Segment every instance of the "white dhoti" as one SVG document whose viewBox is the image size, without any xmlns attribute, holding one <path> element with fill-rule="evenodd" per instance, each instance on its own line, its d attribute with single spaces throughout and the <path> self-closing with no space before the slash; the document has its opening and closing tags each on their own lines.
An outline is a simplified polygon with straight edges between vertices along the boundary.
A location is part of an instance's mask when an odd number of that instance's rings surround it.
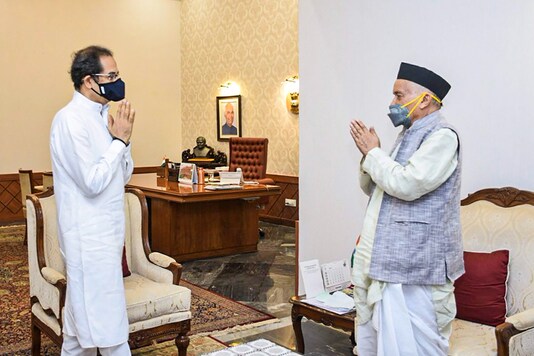
<svg viewBox="0 0 534 356">
<path fill-rule="evenodd" d="M 447 355 L 448 351 L 448 335 L 442 335 L 438 326 L 432 294 L 431 287 L 425 286 L 393 284 L 387 283 L 382 292 L 382 300 L 375 303 L 371 320 L 357 327 L 357 355 L 362 356 L 425 356 L 430 355 L 434 356 Z"/>
</svg>

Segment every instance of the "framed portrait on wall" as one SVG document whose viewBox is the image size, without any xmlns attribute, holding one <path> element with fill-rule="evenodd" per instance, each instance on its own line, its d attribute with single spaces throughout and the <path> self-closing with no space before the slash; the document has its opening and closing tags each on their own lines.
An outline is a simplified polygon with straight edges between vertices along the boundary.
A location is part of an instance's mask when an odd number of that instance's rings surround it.
<svg viewBox="0 0 534 356">
<path fill-rule="evenodd" d="M 232 137 L 242 137 L 241 128 L 241 98 L 240 94 L 235 96 L 220 96 L 216 98 L 217 112 L 217 133 L 218 141 L 227 141 Z"/>
</svg>

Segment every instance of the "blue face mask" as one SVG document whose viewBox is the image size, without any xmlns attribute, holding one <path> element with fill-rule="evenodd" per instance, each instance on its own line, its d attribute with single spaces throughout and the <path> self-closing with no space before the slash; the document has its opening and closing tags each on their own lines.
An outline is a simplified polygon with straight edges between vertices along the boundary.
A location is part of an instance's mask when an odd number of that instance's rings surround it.
<svg viewBox="0 0 534 356">
<path fill-rule="evenodd" d="M 411 126 L 411 120 L 409 116 L 409 112 L 405 105 L 403 106 L 399 104 L 394 104 L 396 105 L 390 105 L 389 108 L 390 113 L 387 114 L 395 127 L 402 125 L 407 128 Z"/>
<path fill-rule="evenodd" d="M 93 89 L 96 93 L 108 100 L 113 101 L 119 101 L 125 99 L 125 84 L 121 79 L 109 83 L 97 84 L 99 86 L 100 94 Z"/>
</svg>

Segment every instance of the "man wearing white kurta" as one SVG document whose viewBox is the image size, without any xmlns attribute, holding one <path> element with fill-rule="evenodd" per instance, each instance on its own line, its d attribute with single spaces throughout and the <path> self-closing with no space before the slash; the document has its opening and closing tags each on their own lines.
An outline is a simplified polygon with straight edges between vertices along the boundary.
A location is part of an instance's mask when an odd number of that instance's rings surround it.
<svg viewBox="0 0 534 356">
<path fill-rule="evenodd" d="M 378 355 L 394 356 L 419 355 L 447 355 L 451 324 L 456 312 L 452 282 L 464 272 L 459 216 L 460 197 L 461 154 L 457 133 L 440 114 L 441 102 L 451 87 L 444 79 L 428 69 L 402 62 L 393 90 L 394 97 L 388 115 L 395 126 L 404 126 L 389 156 L 380 147 L 380 142 L 374 129 L 357 120 L 351 122 L 351 134 L 362 155 L 360 178 L 361 189 L 370 197 L 359 242 L 356 249 L 353 272 L 354 291 L 357 313 L 357 352 L 359 356 Z"/>
<path fill-rule="evenodd" d="M 71 76 L 75 89 L 72 100 L 55 115 L 51 130 L 50 143 L 58 217 L 60 249 L 65 262 L 67 274 L 67 292 L 64 314 L 62 355 L 96 355 L 98 348 L 102 355 L 130 355 L 128 343 L 128 323 L 121 265 L 125 226 L 124 207 L 124 186 L 129 180 L 133 171 L 130 140 L 135 113 L 128 102 L 123 100 L 125 86 L 120 78 L 116 63 L 110 50 L 92 45 L 75 53 L 71 68 Z M 121 101 L 114 117 L 108 113 L 110 100 Z"/>
</svg>

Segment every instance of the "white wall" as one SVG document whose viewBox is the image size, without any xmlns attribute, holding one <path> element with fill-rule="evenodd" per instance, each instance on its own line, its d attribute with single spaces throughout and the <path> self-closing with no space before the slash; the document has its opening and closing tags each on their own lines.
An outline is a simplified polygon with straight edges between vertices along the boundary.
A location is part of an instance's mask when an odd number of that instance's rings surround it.
<svg viewBox="0 0 534 356">
<path fill-rule="evenodd" d="M 444 102 L 443 113 L 460 132 L 464 156 L 462 196 L 483 188 L 509 186 L 534 191 L 534 2 L 527 0 L 508 2 L 494 0 L 450 1 L 413 0 L 400 2 L 391 0 L 375 1 L 351 1 L 307 0 L 299 3 L 300 92 L 301 96 L 300 125 L 300 261 L 318 257 L 322 263 L 349 256 L 360 231 L 367 200 L 357 186 L 358 164 L 361 157 L 350 136 L 348 126 L 351 119 L 358 118 L 375 127 L 385 148 L 389 149 L 398 131 L 391 124 L 386 114 L 392 97 L 391 90 L 401 60 L 427 67 L 442 75 L 453 86 Z"/>
</svg>

